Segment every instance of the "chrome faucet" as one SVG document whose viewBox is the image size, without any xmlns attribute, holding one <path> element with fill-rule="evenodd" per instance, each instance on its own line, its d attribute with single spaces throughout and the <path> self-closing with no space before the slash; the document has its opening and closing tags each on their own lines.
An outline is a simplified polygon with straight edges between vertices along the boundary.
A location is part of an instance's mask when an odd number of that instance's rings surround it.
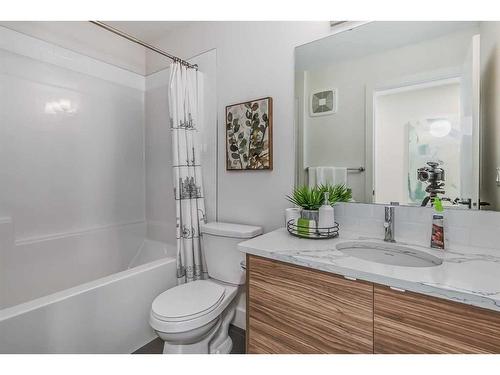
<svg viewBox="0 0 500 375">
<path fill-rule="evenodd" d="M 386 206 L 385 209 L 385 217 L 384 226 L 385 232 L 384 241 L 389 242 L 395 242 L 394 235 L 394 219 L 395 207 L 393 206 Z"/>
</svg>

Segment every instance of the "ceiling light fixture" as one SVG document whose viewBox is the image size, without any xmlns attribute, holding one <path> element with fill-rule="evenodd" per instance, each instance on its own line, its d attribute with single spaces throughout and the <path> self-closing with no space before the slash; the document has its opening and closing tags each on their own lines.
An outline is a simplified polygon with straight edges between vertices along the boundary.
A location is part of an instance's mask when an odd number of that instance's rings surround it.
<svg viewBox="0 0 500 375">
<path fill-rule="evenodd" d="M 445 137 L 446 136 L 450 133 L 451 129 L 451 123 L 449 120 L 445 119 L 436 119 L 432 120 L 428 120 L 430 123 L 430 128 L 429 130 L 432 136 L 439 138 Z"/>
</svg>

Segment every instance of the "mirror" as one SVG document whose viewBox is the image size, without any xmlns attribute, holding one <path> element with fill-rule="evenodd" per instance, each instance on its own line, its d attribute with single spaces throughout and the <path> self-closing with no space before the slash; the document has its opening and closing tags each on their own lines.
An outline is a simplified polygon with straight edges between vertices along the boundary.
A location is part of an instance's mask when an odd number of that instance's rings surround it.
<svg viewBox="0 0 500 375">
<path fill-rule="evenodd" d="M 296 185 L 312 185 L 326 183 L 344 183 L 352 189 L 355 202 L 387 204 L 394 201 L 402 205 L 431 205 L 433 197 L 440 197 L 444 206 L 465 209 L 500 209 L 500 148 L 496 146 L 500 127 L 495 120 L 500 115 L 495 102 L 499 98 L 496 69 L 500 69 L 497 46 L 500 36 L 500 22 L 371 22 L 296 48 L 295 59 L 295 117 L 297 136 Z"/>
</svg>

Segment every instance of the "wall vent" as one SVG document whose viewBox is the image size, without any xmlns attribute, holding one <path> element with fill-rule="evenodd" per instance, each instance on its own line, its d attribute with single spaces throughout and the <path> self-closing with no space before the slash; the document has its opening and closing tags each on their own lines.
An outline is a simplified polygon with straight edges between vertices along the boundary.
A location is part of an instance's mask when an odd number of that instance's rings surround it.
<svg viewBox="0 0 500 375">
<path fill-rule="evenodd" d="M 327 89 L 311 93 L 310 102 L 310 116 L 320 116 L 333 114 L 337 112 L 337 106 L 338 100 L 337 89 Z"/>
</svg>

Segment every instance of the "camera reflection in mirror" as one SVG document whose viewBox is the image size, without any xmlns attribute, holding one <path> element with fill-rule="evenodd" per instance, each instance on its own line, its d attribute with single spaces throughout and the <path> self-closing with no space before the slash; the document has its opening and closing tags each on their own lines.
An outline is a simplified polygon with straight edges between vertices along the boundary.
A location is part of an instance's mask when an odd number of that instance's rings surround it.
<svg viewBox="0 0 500 375">
<path fill-rule="evenodd" d="M 439 162 L 427 162 L 428 166 L 422 167 L 417 169 L 417 178 L 419 181 L 427 184 L 425 191 L 427 194 L 422 201 L 421 206 L 426 206 L 430 201 L 431 205 L 434 200 L 434 198 L 438 197 L 442 200 L 452 201 L 450 199 L 439 195 L 440 194 L 445 194 L 444 185 L 445 187 L 445 172 L 443 168 L 439 168 Z"/>
</svg>

